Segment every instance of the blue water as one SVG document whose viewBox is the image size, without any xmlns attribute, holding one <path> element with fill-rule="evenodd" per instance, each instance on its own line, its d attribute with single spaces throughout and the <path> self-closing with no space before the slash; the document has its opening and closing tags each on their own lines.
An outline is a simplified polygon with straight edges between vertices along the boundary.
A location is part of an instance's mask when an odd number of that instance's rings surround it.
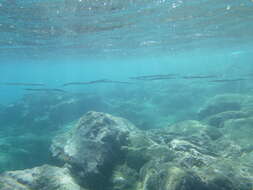
<svg viewBox="0 0 253 190">
<path fill-rule="evenodd" d="M 51 162 L 49 148 L 52 138 L 57 130 L 67 123 L 80 117 L 80 113 L 92 110 L 103 111 L 128 119 L 138 127 L 144 129 L 150 128 L 165 127 L 169 124 L 188 119 L 197 119 L 196 114 L 208 99 L 221 94 L 232 93 L 253 94 L 253 88 L 253 21 L 253 1 L 246 0 L 72 0 L 0 0 L 0 118 L 6 117 L 4 122 L 0 121 L 0 172 L 10 170 L 29 168 Z M 182 76 L 217 75 L 221 79 L 246 79 L 240 82 L 224 83 L 209 83 L 211 79 L 183 80 Z M 129 78 L 144 75 L 161 75 L 164 74 L 177 74 L 177 78 L 173 80 L 147 81 L 133 80 Z M 106 79 L 134 83 L 129 85 L 121 84 L 103 84 L 62 86 L 70 82 L 85 82 Z M 62 95 L 46 94 L 24 90 L 28 88 L 44 88 L 61 89 L 67 92 Z M 44 87 L 10 85 L 3 83 L 44 83 Z M 71 104 L 72 96 L 74 100 L 80 98 L 82 106 Z M 63 117 L 67 118 L 65 123 L 60 123 Z M 68 110 L 68 100 L 70 105 L 73 110 Z M 52 105 L 45 104 L 50 101 L 52 96 Z M 56 114 L 48 112 L 56 109 Z M 61 109 L 67 112 L 62 114 Z M 71 117 L 68 121 L 68 112 Z M 82 94 L 76 99 L 78 93 Z M 41 102 L 37 101 L 41 97 Z"/>
<path fill-rule="evenodd" d="M 19 59 L 34 60 L 42 60 L 57 59 L 61 58 L 70 62 L 75 62 L 75 59 L 87 60 L 85 59 L 124 58 L 125 59 L 131 57 L 137 60 L 141 57 L 172 55 L 197 50 L 201 53 L 226 51 L 239 52 L 244 48 L 250 47 L 252 40 L 253 27 L 252 21 L 252 2 L 243 0 L 236 1 L 230 0 L 217 0 L 213 1 L 203 0 L 192 1 L 176 0 L 147 0 L 143 1 L 139 0 L 135 1 L 105 0 L 100 1 L 84 0 L 27 1 L 15 0 L 1 0 L 0 13 L 1 23 L 0 28 L 1 36 L 0 38 L 1 58 L 7 61 L 12 57 L 12 61 L 23 62 Z"/>
<path fill-rule="evenodd" d="M 21 64 L 43 62 L 50 64 L 66 62 L 72 64 L 76 62 L 88 64 L 92 58 L 92 64 L 98 61 L 108 65 L 116 59 L 118 63 L 130 59 L 128 64 L 132 66 L 137 64 L 143 57 L 158 62 L 161 56 L 169 58 L 177 54 L 177 59 L 171 62 L 180 62 L 183 56 L 189 57 L 188 64 L 192 64 L 192 56 L 205 56 L 210 59 L 210 55 L 231 53 L 231 55 L 243 56 L 244 51 L 250 52 L 252 40 L 253 26 L 252 21 L 253 15 L 252 11 L 253 5 L 251 1 L 240 0 L 236 1 L 230 0 L 217 0 L 213 1 L 203 0 L 192 1 L 180 0 L 150 0 L 140 1 L 104 0 L 100 1 L 84 0 L 24 1 L 17 0 L 0 0 L 0 46 L 1 64 L 17 62 Z"/>
<path fill-rule="evenodd" d="M 46 88 L 56 88 L 65 90 L 70 93 L 81 93 L 88 92 L 94 94 L 101 94 L 119 89 L 129 89 L 133 86 L 96 85 L 63 87 L 63 83 L 74 82 L 83 82 L 104 79 L 132 82 L 129 77 L 145 75 L 166 74 L 176 74 L 180 76 L 197 75 L 219 75 L 223 79 L 247 78 L 243 83 L 233 83 L 226 86 L 212 85 L 206 81 L 182 80 L 155 82 L 150 82 L 149 93 L 158 93 L 156 88 L 161 84 L 165 84 L 161 88 L 170 87 L 169 91 L 171 96 L 177 89 L 178 84 L 182 84 L 191 88 L 193 84 L 205 92 L 206 88 L 214 94 L 222 92 L 251 93 L 252 87 L 253 23 L 253 1 L 246 0 L 163 0 L 72 0 L 0 0 L 0 104 L 7 105 L 18 101 L 26 94 L 30 93 L 23 89 L 29 87 L 4 85 L 3 83 L 44 83 Z M 149 83 L 142 83 L 137 81 L 137 88 L 141 89 Z M 194 90 L 186 93 L 194 94 Z"/>
<path fill-rule="evenodd" d="M 48 57 L 47 60 L 34 60 L 22 59 L 18 62 L 10 60 L 0 64 L 1 79 L 1 83 L 10 82 L 37 83 L 42 83 L 46 85 L 46 88 L 56 88 L 65 89 L 71 92 L 82 92 L 92 88 L 96 88 L 96 86 L 82 87 L 84 86 L 62 87 L 62 84 L 70 82 L 80 82 L 91 81 L 101 79 L 107 79 L 132 82 L 129 77 L 145 75 L 160 74 L 178 74 L 183 76 L 192 75 L 208 75 L 212 74 L 216 75 L 220 75 L 224 78 L 248 78 L 248 84 L 250 85 L 252 79 L 247 76 L 253 72 L 252 63 L 252 51 L 246 48 L 239 51 L 227 51 L 221 50 L 214 53 L 212 52 L 209 53 L 198 50 L 180 53 L 170 56 L 154 56 L 150 55 L 146 57 L 140 57 L 119 59 L 112 56 L 104 59 L 96 58 L 79 59 L 73 56 L 72 59 L 65 60 L 60 58 L 58 59 Z M 2 104 L 8 104 L 20 98 L 27 93 L 24 89 L 27 88 L 22 86 L 13 86 L 1 85 L 1 89 L 0 93 L 1 97 L 0 102 Z"/>
</svg>

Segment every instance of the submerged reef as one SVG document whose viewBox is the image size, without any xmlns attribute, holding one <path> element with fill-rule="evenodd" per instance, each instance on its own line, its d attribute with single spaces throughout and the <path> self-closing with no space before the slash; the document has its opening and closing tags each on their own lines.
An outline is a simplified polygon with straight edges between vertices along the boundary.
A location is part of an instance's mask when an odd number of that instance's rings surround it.
<svg viewBox="0 0 253 190">
<path fill-rule="evenodd" d="M 111 175 L 111 171 L 116 164 L 121 161 L 123 156 L 122 147 L 127 145 L 127 138 L 129 133 L 133 133 L 136 128 L 131 123 L 126 120 L 107 114 L 96 112 L 88 112 L 85 116 L 80 119 L 75 128 L 74 128 L 68 133 L 54 139 L 51 149 L 53 156 L 70 165 L 73 172 L 85 186 L 90 187 L 93 189 L 104 189 Z"/>
<path fill-rule="evenodd" d="M 163 127 L 175 121 L 195 118 L 197 108 L 195 101 L 195 96 L 191 96 L 187 85 L 182 85 L 171 93 L 173 86 L 163 85 L 159 83 L 151 88 L 150 84 L 142 83 L 138 85 L 128 85 L 132 87 L 127 88 L 117 84 L 110 84 L 104 91 L 103 86 L 97 87 L 92 91 L 73 93 L 69 92 L 65 93 L 47 91 L 45 92 L 32 92 L 11 103 L 0 105 L 0 172 L 12 170 L 31 168 L 39 165 L 48 164 L 52 164 L 55 162 L 51 158 L 49 148 L 53 137 L 61 131 L 72 127 L 79 118 L 88 111 L 93 110 L 99 112 L 103 112 L 126 118 L 130 121 L 138 128 L 144 130 Z M 197 88 L 199 93 L 204 90 Z"/>
<path fill-rule="evenodd" d="M 85 190 L 77 184 L 76 181 L 71 175 L 70 171 L 66 168 L 61 168 L 53 166 L 47 165 L 42 165 L 44 166 L 37 167 L 30 169 L 28 169 L 16 171 L 5 172 L 1 177 L 0 182 L 0 189 L 7 190 L 31 190 L 29 189 L 44 190 L 65 190 L 69 189 L 76 190 Z"/>
<path fill-rule="evenodd" d="M 140 130 L 128 120 L 105 113 L 92 111 L 87 112 L 76 122 L 74 126 L 61 131 L 53 139 L 50 150 L 57 164 L 44 165 L 30 169 L 3 172 L 0 176 L 0 190 L 46 190 L 151 190 L 253 190 L 253 149 L 252 134 L 253 116 L 248 112 L 237 117 L 229 117 L 223 114 L 222 127 L 209 124 L 207 118 L 219 113 L 231 111 L 244 111 L 249 110 L 249 104 L 245 105 L 233 97 L 235 95 L 226 95 L 226 97 L 235 101 L 232 107 L 229 102 L 229 109 L 220 109 L 218 113 L 209 108 L 209 103 L 200 111 L 201 120 L 186 120 L 160 129 Z M 215 103 L 211 103 L 211 107 L 215 106 Z"/>
</svg>

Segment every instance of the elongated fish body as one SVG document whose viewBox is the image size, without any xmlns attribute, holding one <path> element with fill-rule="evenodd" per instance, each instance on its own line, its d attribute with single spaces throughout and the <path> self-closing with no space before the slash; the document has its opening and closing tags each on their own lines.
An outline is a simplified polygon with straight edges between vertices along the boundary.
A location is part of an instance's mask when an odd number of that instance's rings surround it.
<svg viewBox="0 0 253 190">
<path fill-rule="evenodd" d="M 219 83 L 228 82 L 232 82 L 243 81 L 247 79 L 240 78 L 238 79 L 226 79 L 216 80 L 212 80 L 208 82 Z"/>
<path fill-rule="evenodd" d="M 141 79 L 139 80 L 149 81 L 160 80 L 164 80 L 177 79 L 174 77 L 155 77 L 153 78 Z"/>
<path fill-rule="evenodd" d="M 157 78 L 161 78 L 159 79 L 173 77 L 177 76 L 177 74 L 166 74 L 164 75 L 147 75 L 134 77 L 130 77 L 130 79 L 141 80 L 147 80 Z"/>
<path fill-rule="evenodd" d="M 72 82 L 63 84 L 63 86 L 79 85 L 93 84 L 98 83 L 102 83 L 108 81 L 107 79 L 103 79 L 99 80 L 85 82 Z"/>
<path fill-rule="evenodd" d="M 41 91 L 48 92 L 67 92 L 65 90 L 53 88 L 49 89 L 51 88 L 27 88 L 23 90 L 30 91 L 40 91 L 43 92 Z"/>
<path fill-rule="evenodd" d="M 181 78 L 186 79 L 203 79 L 212 78 L 216 78 L 219 76 L 213 75 L 202 75 L 204 76 L 200 75 L 198 76 L 184 76 Z"/>
<path fill-rule="evenodd" d="M 101 79 L 103 80 L 98 80 L 86 82 L 72 82 L 63 84 L 63 86 L 79 85 L 86 85 L 90 84 L 103 83 L 112 83 L 127 84 L 131 84 L 130 82 L 118 81 L 109 80 L 105 79 Z"/>
</svg>

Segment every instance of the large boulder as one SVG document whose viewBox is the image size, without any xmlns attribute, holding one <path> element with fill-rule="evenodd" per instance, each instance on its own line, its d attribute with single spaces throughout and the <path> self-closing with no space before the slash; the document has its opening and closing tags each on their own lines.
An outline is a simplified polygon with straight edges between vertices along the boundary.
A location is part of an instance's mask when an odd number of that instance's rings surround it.
<svg viewBox="0 0 253 190">
<path fill-rule="evenodd" d="M 129 144 L 124 149 L 126 153 L 125 154 L 125 161 L 126 165 L 135 170 L 139 173 L 140 170 L 148 161 L 159 158 L 159 159 L 164 160 L 170 161 L 174 159 L 174 152 L 171 151 L 168 145 L 164 143 L 159 141 L 160 140 L 158 136 L 160 131 L 158 133 L 154 130 L 151 131 L 153 132 L 146 132 L 142 131 L 142 133 L 138 133 L 129 137 Z M 164 136 L 160 136 L 162 139 L 163 137 Z"/>
<path fill-rule="evenodd" d="M 233 154 L 229 151 L 237 152 L 236 147 L 231 135 L 224 134 L 222 128 L 215 128 L 198 121 L 192 120 L 181 122 L 162 129 L 155 129 L 130 136 L 125 159 L 124 170 L 115 170 L 115 174 L 112 179 L 114 189 L 155 190 L 185 190 L 189 189 L 202 190 L 251 190 L 252 186 L 250 182 L 252 174 L 251 167 L 246 165 L 251 162 L 252 154 L 247 153 L 253 149 L 244 150 L 243 159 L 236 159 L 239 154 Z M 231 150 L 224 146 L 231 144 Z M 130 177 L 135 175 L 135 181 Z M 229 129 L 229 126 L 223 129 Z M 241 184 L 240 180 L 244 181 Z"/>
<path fill-rule="evenodd" d="M 245 162 L 243 163 L 239 160 L 234 160 L 220 157 L 217 161 L 212 163 L 207 166 L 206 166 L 199 168 L 192 168 L 197 175 L 204 181 L 208 188 L 208 190 L 252 190 L 253 186 L 252 181 L 252 170 L 250 166 L 246 163 Z"/>
<path fill-rule="evenodd" d="M 77 123 L 74 127 L 70 128 L 69 132 L 65 132 L 54 139 L 51 149 L 54 157 L 61 161 L 65 165 L 61 168 L 48 165 L 26 170 L 10 172 L 6 172 L 0 176 L 0 190 L 20 189 L 23 190 L 69 190 L 67 189 L 80 190 L 86 189 L 91 190 L 103 190 L 107 189 L 118 190 L 210 190 L 252 190 L 253 186 L 252 180 L 253 172 L 251 165 L 253 156 L 252 151 L 252 125 L 253 121 L 252 117 L 240 119 L 230 119 L 224 122 L 224 128 L 216 128 L 195 120 L 190 120 L 182 122 L 160 129 L 154 129 L 146 131 L 141 131 L 137 129 L 129 122 L 123 118 L 115 117 L 109 114 L 94 112 L 87 112 Z"/>
<path fill-rule="evenodd" d="M 25 95 L 21 98 L 10 104 L 4 106 L 0 105 L 0 172 L 11 170 L 16 170 L 33 167 L 46 163 L 48 164 L 52 164 L 51 159 L 51 154 L 49 150 L 54 134 L 70 125 L 78 119 L 89 110 L 103 110 L 107 108 L 101 97 L 95 94 L 87 93 L 79 93 L 81 94 L 73 93 L 51 92 L 47 92 L 37 92 Z"/>
<path fill-rule="evenodd" d="M 141 170 L 140 174 L 141 180 L 141 182 L 138 189 L 145 190 L 200 190 L 209 190 L 205 184 L 201 179 L 201 178 L 194 174 L 193 172 L 185 170 L 180 167 L 179 167 L 172 163 L 163 163 L 159 161 L 151 161 L 145 165 Z"/>
<path fill-rule="evenodd" d="M 189 120 L 161 129 L 156 129 L 135 134 L 130 136 L 128 146 L 125 148 L 126 152 L 126 156 L 125 160 L 127 165 L 132 168 L 138 171 L 148 162 L 151 160 L 159 159 L 165 161 L 174 162 L 185 167 L 192 168 L 190 167 L 198 166 L 207 165 L 214 161 L 216 155 L 211 142 L 221 137 L 222 134 L 217 130 L 211 131 L 209 126 L 206 125 L 194 120 Z"/>
<path fill-rule="evenodd" d="M 208 123 L 208 124 L 216 127 L 223 127 L 225 122 L 226 121 L 232 119 L 246 118 L 250 116 L 250 114 L 244 111 L 224 111 L 226 112 L 222 112 L 211 116 L 204 120 Z"/>
<path fill-rule="evenodd" d="M 223 133 L 223 138 L 220 138 L 216 144 L 216 151 L 220 153 L 219 154 L 224 156 L 227 157 L 234 158 L 238 159 L 238 158 L 242 159 L 251 154 L 253 150 L 253 142 L 252 140 L 253 132 L 252 128 L 253 124 L 253 117 L 248 117 L 250 118 L 231 119 L 227 121 L 224 123 L 224 127 L 219 130 Z"/>
<path fill-rule="evenodd" d="M 181 166 L 187 168 L 200 167 L 208 165 L 216 160 L 216 156 L 215 151 L 212 146 L 212 142 L 217 138 L 220 138 L 220 134 L 217 132 L 214 134 L 210 132 L 210 127 L 198 121 L 192 120 L 183 121 L 168 127 L 167 131 L 174 132 L 175 136 L 171 141 L 167 143 L 170 148 L 176 156 L 175 162 Z"/>
<path fill-rule="evenodd" d="M 0 190 L 85 190 L 85 189 L 81 187 L 76 183 L 75 179 L 71 176 L 70 171 L 66 168 L 61 168 L 53 166 L 47 165 L 42 165 L 44 166 L 37 167 L 30 169 L 20 170 L 16 171 L 12 171 L 6 172 L 0 175 Z"/>
<path fill-rule="evenodd" d="M 224 138 L 229 139 L 233 141 L 237 144 L 241 146 L 246 146 L 250 145 L 253 146 L 253 142 L 252 138 L 253 134 L 253 117 L 251 117 L 247 118 L 233 119 L 227 121 L 224 123 L 224 127 L 222 130 L 222 131 L 224 134 Z"/>
<path fill-rule="evenodd" d="M 108 189 L 117 190 L 134 190 L 138 187 L 139 173 L 134 169 L 130 168 L 125 164 L 123 164 L 116 167 L 115 166 L 111 180 L 111 187 Z"/>
<path fill-rule="evenodd" d="M 200 109 L 199 113 L 199 117 L 200 119 L 204 119 L 211 116 L 222 112 L 231 111 L 238 111 L 242 109 L 246 102 L 247 102 L 253 97 L 239 94 L 221 94 L 223 95 L 219 95 L 215 96 L 208 101 L 205 106 Z"/>
<path fill-rule="evenodd" d="M 108 114 L 96 112 L 89 112 L 81 118 L 77 124 L 71 131 L 60 136 L 54 139 L 51 149 L 54 157 L 57 158 L 65 163 L 69 164 L 72 171 L 76 176 L 82 180 L 83 185 L 95 189 L 103 189 L 107 184 L 108 180 L 112 173 L 112 170 L 116 163 L 122 160 L 123 156 L 122 147 L 126 145 L 130 133 L 133 133 L 138 130 L 129 122 L 122 118 L 112 116 Z"/>
</svg>

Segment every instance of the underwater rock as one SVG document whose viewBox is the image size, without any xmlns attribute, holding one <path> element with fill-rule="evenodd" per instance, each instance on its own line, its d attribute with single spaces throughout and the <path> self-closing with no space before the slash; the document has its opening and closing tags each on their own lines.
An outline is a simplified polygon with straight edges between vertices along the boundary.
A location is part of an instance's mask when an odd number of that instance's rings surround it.
<svg viewBox="0 0 253 190">
<path fill-rule="evenodd" d="M 232 154 L 229 149 L 222 147 L 226 143 L 228 148 L 236 144 L 229 138 L 225 138 L 225 134 L 224 134 L 218 138 L 207 135 L 214 128 L 197 121 L 189 121 L 181 122 L 163 129 L 151 130 L 151 133 L 146 132 L 144 136 L 150 139 L 147 144 L 147 140 L 142 140 L 143 144 L 139 150 L 142 155 L 148 155 L 147 153 L 155 147 L 165 148 L 164 149 L 163 153 L 154 153 L 153 157 L 146 157 L 150 159 L 140 168 L 138 184 L 135 189 L 152 190 L 162 189 L 163 190 L 170 190 L 174 189 L 179 190 L 191 189 L 208 190 L 251 190 L 253 186 L 252 176 L 253 172 L 250 165 L 246 165 L 253 156 L 249 154 L 245 154 L 246 151 L 250 152 L 253 151 L 253 147 L 244 150 L 244 154 L 238 159 L 239 154 Z M 167 149 L 170 155 L 173 155 L 172 159 L 166 159 L 160 155 L 165 155 L 166 149 Z M 136 148 L 136 155 L 138 155 L 138 149 Z M 234 153 L 236 152 L 235 147 L 233 149 Z M 243 150 L 237 145 L 240 149 L 238 150 Z"/>
<path fill-rule="evenodd" d="M 70 171 L 66 168 L 61 168 L 53 166 L 47 165 L 42 165 L 44 166 L 37 167 L 30 169 L 11 171 L 6 172 L 0 175 L 0 190 L 85 190 L 85 189 L 81 187 L 76 183 L 75 179 L 71 176 Z"/>
<path fill-rule="evenodd" d="M 209 190 L 206 185 L 201 179 L 201 178 L 196 175 L 192 172 L 190 171 L 184 170 L 181 168 L 172 163 L 163 163 L 156 161 L 151 161 L 145 165 L 141 170 L 140 174 L 141 180 L 140 187 L 137 189 L 144 190 L 194 190 Z"/>
<path fill-rule="evenodd" d="M 96 110 L 101 110 L 106 109 L 106 107 L 100 96 L 92 94 L 79 93 L 81 94 L 72 93 L 43 92 L 25 94 L 21 99 L 0 108 L 0 136 L 3 135 L 2 139 L 6 139 L 4 144 L 9 144 L 11 148 L 3 155 L 3 151 L 7 151 L 7 146 L 3 146 L 0 141 L 0 145 L 2 148 L 0 154 L 0 172 L 2 171 L 22 169 L 30 167 L 34 167 L 46 163 L 51 164 L 51 154 L 49 150 L 52 138 L 58 130 L 64 130 L 69 125 L 77 120 L 85 113 L 91 109 Z"/>
<path fill-rule="evenodd" d="M 127 146 L 124 149 L 126 153 L 125 154 L 125 161 L 128 166 L 133 169 L 139 172 L 143 165 L 149 161 L 154 159 L 158 159 L 170 161 L 174 159 L 175 155 L 174 154 L 169 148 L 168 146 L 160 141 L 160 144 L 150 138 L 150 135 L 156 133 L 153 129 L 151 133 L 143 131 L 141 132 L 143 133 L 136 133 L 135 135 L 131 135 L 129 138 L 129 142 Z"/>
<path fill-rule="evenodd" d="M 223 127 L 225 121 L 231 119 L 233 119 L 246 118 L 250 116 L 249 113 L 241 111 L 225 111 L 227 112 L 222 112 L 211 116 L 204 120 L 208 123 L 208 124 L 216 127 Z"/>
<path fill-rule="evenodd" d="M 179 122 L 175 124 L 171 125 L 166 128 L 166 131 L 186 137 L 186 136 L 199 135 L 200 133 L 202 134 L 203 132 L 207 127 L 208 126 L 199 121 L 195 120 L 187 120 L 185 121 Z"/>
<path fill-rule="evenodd" d="M 112 169 L 115 164 L 123 158 L 122 146 L 127 145 L 127 139 L 130 133 L 134 133 L 137 129 L 129 122 L 122 118 L 112 116 L 108 114 L 96 112 L 89 112 L 82 117 L 81 117 L 74 129 L 67 133 L 54 139 L 51 149 L 53 156 L 66 163 L 70 164 L 71 170 L 76 176 L 82 180 L 84 186 L 96 189 L 103 189 L 107 184 L 108 180 L 112 173 Z"/>
<path fill-rule="evenodd" d="M 221 94 L 223 95 L 218 95 L 210 99 L 207 103 L 199 112 L 199 117 L 200 119 L 204 119 L 211 116 L 222 112 L 231 111 L 238 111 L 242 108 L 244 103 L 247 102 L 249 98 L 251 98 L 250 96 L 237 94 Z"/>
<path fill-rule="evenodd" d="M 135 134 L 137 135 L 130 136 L 128 145 L 125 148 L 124 146 L 125 156 L 126 154 L 125 160 L 127 164 L 129 167 L 134 169 L 137 171 L 150 159 L 146 154 L 147 149 L 152 145 L 152 141 L 144 134 Z"/>
<path fill-rule="evenodd" d="M 187 121 L 181 122 L 162 129 L 155 129 L 138 134 L 138 133 L 130 137 L 126 152 L 126 164 L 130 167 L 136 169 L 137 171 L 146 163 L 151 160 L 158 159 L 164 161 L 173 162 L 186 168 L 190 168 L 195 166 L 199 167 L 203 165 L 207 165 L 216 160 L 216 155 L 214 150 L 212 144 L 213 139 L 218 138 L 220 134 L 209 134 L 209 126 L 197 121 L 191 120 Z"/>
<path fill-rule="evenodd" d="M 137 129 L 133 124 L 122 118 L 113 116 L 105 113 L 90 111 L 80 118 L 76 125 L 68 128 L 69 131 L 62 134 L 54 138 L 51 150 L 54 157 L 65 165 L 61 168 L 47 165 L 25 170 L 6 172 L 0 175 L 0 190 L 20 189 L 23 190 L 83 190 L 87 189 L 92 190 L 103 190 L 107 189 L 116 190 L 217 190 L 252 190 L 253 186 L 253 171 L 252 167 L 253 163 L 253 146 L 252 135 L 253 117 L 230 119 L 224 121 L 223 128 L 218 128 L 208 125 L 203 122 L 194 120 L 188 120 L 171 125 L 161 129 L 155 129 L 142 131 Z M 10 150 L 7 144 L 2 143 L 2 147 L 7 152 Z M 26 141 L 30 142 L 31 136 Z"/>
<path fill-rule="evenodd" d="M 190 142 L 184 140 L 176 139 L 175 139 L 169 145 L 173 151 L 174 151 L 176 156 L 175 161 L 177 163 L 181 166 L 185 168 L 201 167 L 209 164 L 216 161 L 215 153 L 211 150 L 207 148 L 195 145 Z"/>
<path fill-rule="evenodd" d="M 253 117 L 248 117 L 250 118 L 233 119 L 229 120 L 224 123 L 224 127 L 222 129 L 222 133 L 224 134 L 224 138 L 221 139 L 221 141 L 231 141 L 238 146 L 242 147 L 242 149 L 249 147 L 253 147 L 253 139 L 252 141 L 253 132 L 252 128 L 253 124 Z"/>
<path fill-rule="evenodd" d="M 205 166 L 203 165 L 208 165 L 216 160 L 216 156 L 215 151 L 212 146 L 212 139 L 208 133 L 209 126 L 206 125 L 198 121 L 190 120 L 186 121 L 183 121 L 168 127 L 167 131 L 173 132 L 177 135 L 167 144 L 174 153 L 176 158 L 174 159 L 177 164 L 185 168 L 200 167 Z"/>
<path fill-rule="evenodd" d="M 174 140 L 175 138 L 185 140 L 191 143 L 200 147 L 209 149 L 210 148 L 210 144 L 212 141 L 215 135 L 212 133 L 213 129 L 210 129 L 211 127 L 202 122 L 194 120 L 188 120 L 180 122 L 167 127 L 165 131 L 175 134 Z M 219 134 L 214 134 L 216 135 L 218 135 Z"/>
<path fill-rule="evenodd" d="M 203 168 L 195 168 L 193 169 L 196 173 L 207 185 L 209 190 L 251 190 L 253 187 L 252 175 L 252 171 L 251 167 L 247 166 L 245 166 L 238 160 L 236 161 L 228 159 L 219 159 L 218 161 L 210 164 L 210 165 L 202 167 Z"/>
<path fill-rule="evenodd" d="M 119 165 L 114 169 L 111 181 L 112 185 L 112 189 L 115 190 L 119 190 L 126 189 L 124 190 L 130 189 L 128 190 L 137 188 L 137 183 L 139 179 L 139 173 L 135 170 L 131 168 L 130 168 L 126 165 Z"/>
</svg>

